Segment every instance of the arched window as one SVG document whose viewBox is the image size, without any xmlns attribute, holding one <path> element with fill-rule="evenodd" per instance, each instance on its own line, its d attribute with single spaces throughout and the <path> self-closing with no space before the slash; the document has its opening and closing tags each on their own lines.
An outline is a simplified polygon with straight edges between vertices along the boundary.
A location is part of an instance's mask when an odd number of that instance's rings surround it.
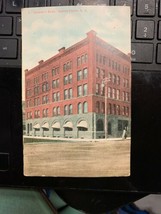
<svg viewBox="0 0 161 214">
<path fill-rule="evenodd" d="M 85 102 L 83 104 L 83 113 L 88 113 L 88 104 L 89 103 Z"/>
<path fill-rule="evenodd" d="M 82 113 L 82 103 L 78 103 L 78 110 L 77 108 L 78 114 L 80 114 Z"/>
<path fill-rule="evenodd" d="M 96 131 L 104 131 L 104 125 L 102 119 L 99 119 L 96 124 Z"/>
</svg>

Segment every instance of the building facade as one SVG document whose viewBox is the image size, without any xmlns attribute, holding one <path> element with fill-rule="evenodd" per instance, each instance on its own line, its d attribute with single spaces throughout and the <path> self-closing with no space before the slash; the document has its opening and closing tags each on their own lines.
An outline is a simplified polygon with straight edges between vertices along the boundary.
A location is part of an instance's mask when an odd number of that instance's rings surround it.
<svg viewBox="0 0 161 214">
<path fill-rule="evenodd" d="M 121 137 L 124 128 L 127 127 L 130 135 L 131 119 L 131 66 L 130 57 L 106 42 L 97 36 L 95 31 L 91 31 L 87 33 L 87 37 L 66 49 L 65 47 L 61 48 L 57 54 L 45 61 L 41 60 L 37 66 L 29 70 L 25 70 L 25 96 L 26 134 L 32 136 L 38 136 L 72 138 L 86 138 L 90 139 L 103 138 L 107 135 L 107 137 Z"/>
</svg>

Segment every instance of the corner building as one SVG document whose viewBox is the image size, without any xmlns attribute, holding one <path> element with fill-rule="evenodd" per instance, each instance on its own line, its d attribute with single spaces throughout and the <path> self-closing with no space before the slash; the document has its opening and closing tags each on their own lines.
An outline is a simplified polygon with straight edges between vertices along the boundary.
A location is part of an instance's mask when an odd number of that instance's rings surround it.
<svg viewBox="0 0 161 214">
<path fill-rule="evenodd" d="M 26 126 L 26 134 L 30 136 L 36 136 L 72 138 L 86 138 L 90 139 L 103 138 L 105 137 L 105 127 L 108 138 L 115 137 L 121 137 L 124 127 L 127 127 L 130 136 L 131 118 L 131 66 L 130 57 L 106 42 L 97 36 L 95 31 L 91 31 L 87 33 L 87 37 L 66 49 L 65 47 L 61 48 L 57 54 L 45 61 L 41 60 L 37 66 L 29 70 L 25 70 L 25 89 L 26 97 L 25 104 Z"/>
</svg>

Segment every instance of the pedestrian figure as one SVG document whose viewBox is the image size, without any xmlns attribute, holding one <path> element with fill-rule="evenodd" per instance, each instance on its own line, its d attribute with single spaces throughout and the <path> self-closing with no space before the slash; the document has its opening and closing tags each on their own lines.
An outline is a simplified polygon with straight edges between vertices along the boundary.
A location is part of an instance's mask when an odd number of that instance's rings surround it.
<svg viewBox="0 0 161 214">
<path fill-rule="evenodd" d="M 126 139 L 127 137 L 127 127 L 125 127 L 123 131 L 122 138 L 122 139 Z"/>
</svg>

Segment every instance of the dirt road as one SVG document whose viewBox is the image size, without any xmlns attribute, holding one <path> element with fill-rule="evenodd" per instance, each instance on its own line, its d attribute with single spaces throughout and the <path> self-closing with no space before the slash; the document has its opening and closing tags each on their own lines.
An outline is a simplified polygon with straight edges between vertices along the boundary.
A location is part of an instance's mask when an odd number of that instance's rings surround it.
<svg viewBox="0 0 161 214">
<path fill-rule="evenodd" d="M 40 175 L 47 176 L 60 176 L 67 177 L 65 176 L 78 177 L 83 177 L 100 176 L 104 177 L 111 176 L 125 176 L 129 175 L 130 171 L 130 140 L 117 141 L 113 140 L 114 141 L 102 142 L 80 142 L 72 143 L 74 142 L 66 143 L 24 143 L 24 175 L 36 176 Z"/>
</svg>

